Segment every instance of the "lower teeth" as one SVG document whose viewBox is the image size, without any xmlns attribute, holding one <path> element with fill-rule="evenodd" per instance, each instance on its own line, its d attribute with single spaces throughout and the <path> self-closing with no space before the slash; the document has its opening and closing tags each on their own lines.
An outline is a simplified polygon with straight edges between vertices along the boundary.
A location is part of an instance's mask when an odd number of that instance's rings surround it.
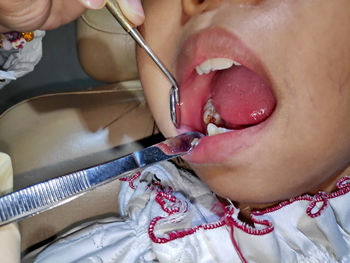
<svg viewBox="0 0 350 263">
<path fill-rule="evenodd" d="M 220 113 L 217 113 L 215 108 L 213 104 L 212 103 L 212 99 L 208 99 L 208 100 L 204 107 L 203 112 L 203 120 L 206 125 L 210 124 L 208 123 L 213 123 L 217 125 L 223 124 L 222 123 L 221 118 L 219 114 Z"/>
<path fill-rule="evenodd" d="M 224 128 L 220 127 L 218 127 L 214 124 L 213 123 L 209 123 L 207 126 L 207 135 L 210 136 L 211 136 L 224 133 L 234 131 L 234 130 Z"/>
<path fill-rule="evenodd" d="M 222 125 L 223 123 L 219 114 L 220 113 L 217 113 L 215 108 L 213 104 L 212 103 L 212 99 L 208 99 L 208 100 L 204 107 L 203 118 L 204 123 L 207 125 L 207 136 L 211 136 L 232 131 L 234 130 L 219 127 L 216 125 Z"/>
</svg>

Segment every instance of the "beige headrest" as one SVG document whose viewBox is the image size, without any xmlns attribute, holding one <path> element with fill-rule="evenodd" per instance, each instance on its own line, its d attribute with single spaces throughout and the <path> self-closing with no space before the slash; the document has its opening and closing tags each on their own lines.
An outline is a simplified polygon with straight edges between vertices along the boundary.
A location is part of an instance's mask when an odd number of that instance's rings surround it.
<svg viewBox="0 0 350 263">
<path fill-rule="evenodd" d="M 79 59 L 82 66 L 86 73 L 96 80 L 113 83 L 128 80 L 138 79 L 135 54 L 135 44 L 131 37 L 130 37 L 116 21 L 106 8 L 99 10 L 89 10 L 78 20 L 77 35 L 78 49 Z"/>
<path fill-rule="evenodd" d="M 0 227 L 0 248 L 1 262 L 6 263 L 20 263 L 20 236 L 17 224 L 13 223 L 5 226 Z M 13 186 L 13 177 L 12 166 L 10 158 L 8 155 L 0 152 L 0 195 L 4 194 L 11 191 Z"/>
</svg>

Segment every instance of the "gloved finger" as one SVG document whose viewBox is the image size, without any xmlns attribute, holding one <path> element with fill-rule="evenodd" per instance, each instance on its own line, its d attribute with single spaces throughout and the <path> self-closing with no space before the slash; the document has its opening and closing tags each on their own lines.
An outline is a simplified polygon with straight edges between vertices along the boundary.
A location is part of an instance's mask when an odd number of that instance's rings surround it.
<svg viewBox="0 0 350 263">
<path fill-rule="evenodd" d="M 141 2 L 141 0 L 117 0 L 117 1 L 121 8 L 123 13 L 134 25 L 138 26 L 142 24 L 143 24 L 145 17 L 143 8 Z"/>
<path fill-rule="evenodd" d="M 106 4 L 107 0 L 80 0 L 78 1 L 82 3 L 80 4 L 83 4 L 86 8 L 91 9 L 99 9 L 101 8 Z"/>
</svg>

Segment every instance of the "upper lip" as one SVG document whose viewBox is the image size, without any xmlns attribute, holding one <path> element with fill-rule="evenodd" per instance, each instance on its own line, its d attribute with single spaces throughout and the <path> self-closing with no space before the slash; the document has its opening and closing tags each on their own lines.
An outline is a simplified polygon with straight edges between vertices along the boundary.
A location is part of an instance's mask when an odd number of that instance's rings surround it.
<svg viewBox="0 0 350 263">
<path fill-rule="evenodd" d="M 184 42 L 177 57 L 176 75 L 180 86 L 184 83 L 194 70 L 196 66 L 200 65 L 204 61 L 211 58 L 228 58 L 237 62 L 255 72 L 265 79 L 267 79 L 266 73 L 260 61 L 254 53 L 233 33 L 221 27 L 216 27 L 218 26 L 205 29 L 188 37 Z"/>
</svg>

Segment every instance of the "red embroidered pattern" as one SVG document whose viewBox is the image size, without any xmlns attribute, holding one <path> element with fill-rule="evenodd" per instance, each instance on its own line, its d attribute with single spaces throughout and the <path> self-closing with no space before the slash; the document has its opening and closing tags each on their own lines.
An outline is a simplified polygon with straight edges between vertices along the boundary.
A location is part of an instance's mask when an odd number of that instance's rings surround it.
<svg viewBox="0 0 350 263">
<path fill-rule="evenodd" d="M 157 182 L 152 185 L 156 188 L 152 188 L 157 194 L 155 198 L 156 202 L 159 204 L 163 211 L 165 211 L 169 216 L 176 213 L 185 213 L 188 211 L 187 207 L 187 203 L 183 203 L 182 201 L 177 199 L 173 194 L 172 196 L 173 189 L 169 186 L 165 188 Z M 226 225 L 224 220 L 211 224 L 206 224 L 191 228 L 178 231 L 174 231 L 167 234 L 167 237 L 157 237 L 154 233 L 156 224 L 161 220 L 167 218 L 165 217 L 158 216 L 151 221 L 148 230 L 149 235 L 152 241 L 156 243 L 166 243 L 176 239 L 181 238 L 185 236 L 190 235 L 201 229 L 207 230 L 216 228 Z M 183 211 L 180 211 L 182 205 L 183 207 Z"/>
<path fill-rule="evenodd" d="M 141 176 L 141 172 L 138 172 L 131 177 L 125 177 L 118 179 L 121 181 L 129 182 L 129 187 L 134 190 L 136 189 L 133 183 L 134 183 L 135 180 Z"/>
<path fill-rule="evenodd" d="M 325 197 L 325 193 L 319 193 L 313 197 L 314 200 L 312 201 L 306 210 L 307 215 L 312 218 L 318 217 L 327 206 L 328 204 L 328 200 L 326 195 Z M 319 210 L 313 211 L 315 207 Z M 322 202 L 321 206 L 318 205 L 321 201 Z M 317 207 L 316 206 L 317 204 Z"/>
<path fill-rule="evenodd" d="M 243 255 L 243 254 L 240 249 L 234 237 L 234 226 L 231 225 L 230 227 L 231 231 L 231 240 L 234 246 L 236 251 L 237 251 L 238 255 L 243 263 L 247 263 L 247 261 Z"/>
<path fill-rule="evenodd" d="M 233 216 L 235 207 L 230 207 L 225 216 L 225 219 L 226 225 L 230 226 L 234 225 L 233 226 L 251 235 L 264 235 L 269 233 L 273 231 L 274 227 L 273 227 L 272 223 L 267 220 L 261 220 L 255 217 L 251 218 L 254 224 L 265 226 L 264 228 L 260 229 L 252 227 L 238 220 Z"/>
<path fill-rule="evenodd" d="M 158 222 L 167 218 L 160 216 L 156 217 L 149 223 L 148 234 L 152 241 L 156 243 L 166 243 L 193 234 L 201 229 L 206 230 L 210 230 L 226 226 L 230 227 L 231 231 L 230 230 L 232 242 L 239 256 L 243 262 L 247 262 L 242 253 L 234 237 L 234 229 L 235 227 L 251 235 L 264 235 L 270 233 L 274 230 L 274 227 L 270 221 L 257 218 L 259 216 L 274 212 L 297 201 L 309 201 L 310 203 L 306 211 L 307 215 L 313 218 L 319 216 L 328 204 L 328 200 L 334 198 L 344 195 L 350 192 L 350 177 L 346 176 L 338 181 L 337 184 L 338 191 L 329 194 L 321 192 L 313 196 L 309 195 L 304 195 L 285 201 L 274 207 L 263 210 L 252 211 L 251 218 L 254 224 L 263 226 L 263 228 L 252 227 L 236 219 L 234 215 L 235 210 L 234 206 L 224 207 L 225 214 L 219 221 L 209 224 L 204 224 L 191 228 L 167 233 L 165 237 L 157 237 L 154 232 Z M 187 206 L 186 203 L 182 212 L 181 210 L 181 205 L 185 205 L 172 194 L 173 190 L 171 187 L 164 187 L 158 182 L 153 182 L 151 189 L 156 192 L 155 200 L 160 206 L 169 216 L 178 213 L 187 213 Z M 133 177 L 120 179 L 129 182 L 129 186 L 134 189 L 133 181 L 137 179 L 141 174 L 137 173 Z M 214 210 L 218 204 L 215 204 Z"/>
<path fill-rule="evenodd" d="M 154 229 L 156 225 L 160 220 L 166 218 L 164 217 L 155 217 L 151 222 L 149 226 L 148 232 L 150 237 L 153 242 L 158 243 L 166 243 L 179 238 L 182 238 L 189 235 L 193 234 L 199 230 L 201 229 L 205 230 L 209 230 L 221 227 L 225 225 L 225 222 L 223 221 L 211 224 L 206 224 L 191 228 L 182 230 L 180 231 L 175 231 L 168 233 L 168 237 L 157 237 L 154 233 Z"/>
<path fill-rule="evenodd" d="M 162 192 L 158 192 L 157 197 L 156 195 L 155 199 L 162 209 L 170 215 L 180 212 L 180 206 L 176 206 L 177 201 L 176 197 L 166 193 Z M 171 201 L 172 205 L 168 205 L 168 203 L 165 200 Z M 186 209 L 185 213 L 187 211 Z"/>
<path fill-rule="evenodd" d="M 306 212 L 310 217 L 314 218 L 321 215 L 322 211 L 327 207 L 328 201 L 330 199 L 336 198 L 340 196 L 344 195 L 350 192 L 350 176 L 345 176 L 338 181 L 336 185 L 338 189 L 337 191 L 329 194 L 321 192 L 313 196 L 307 194 L 302 196 L 299 196 L 283 202 L 274 207 L 262 210 L 257 210 L 252 212 L 252 214 L 257 216 L 266 214 L 271 213 L 276 211 L 297 201 L 309 201 L 310 203 L 306 211 Z M 316 206 L 316 204 L 322 202 L 322 205 L 320 206 L 318 211 L 313 211 Z"/>
</svg>

